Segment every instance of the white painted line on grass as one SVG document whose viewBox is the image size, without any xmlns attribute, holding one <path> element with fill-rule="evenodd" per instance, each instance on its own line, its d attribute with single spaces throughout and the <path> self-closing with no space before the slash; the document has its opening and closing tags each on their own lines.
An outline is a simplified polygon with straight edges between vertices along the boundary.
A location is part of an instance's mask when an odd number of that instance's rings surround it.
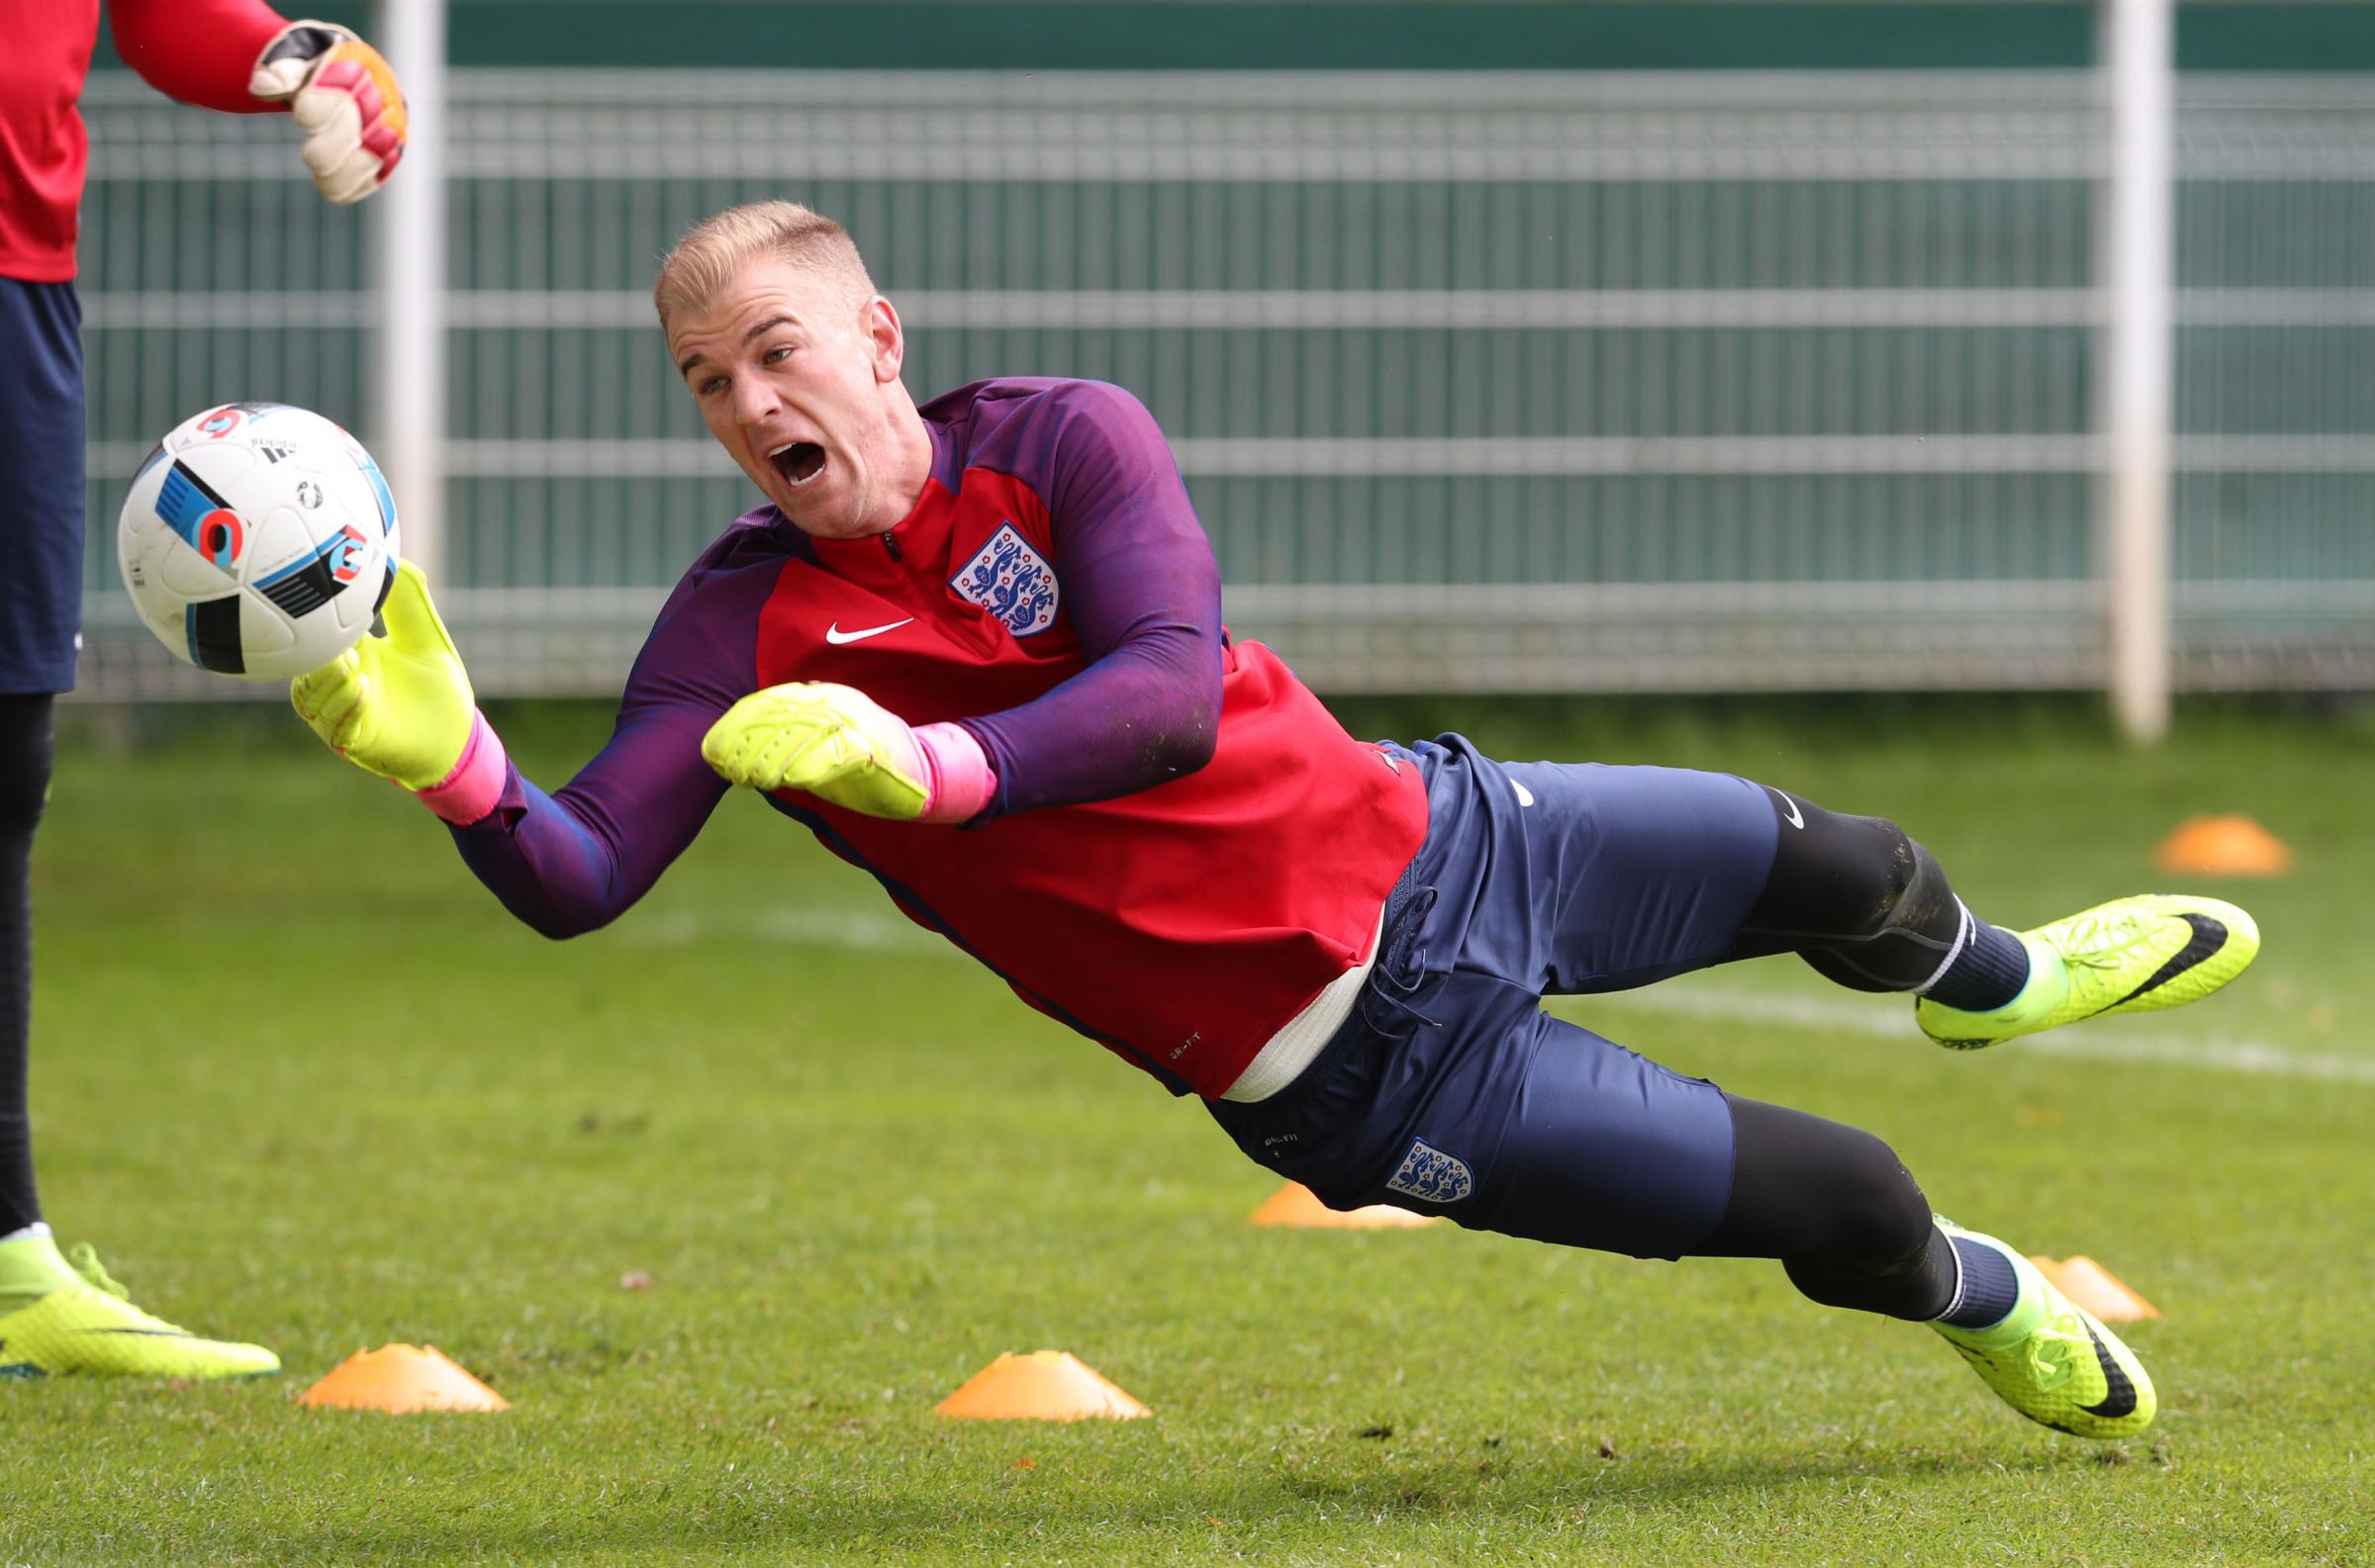
<svg viewBox="0 0 2375 1568">
<path fill-rule="evenodd" d="M 2375 1084 L 2375 1059 L 2332 1053 L 2306 1053 L 2247 1039 L 2174 1036 L 2147 1038 L 2092 1023 L 2084 1028 L 2024 1037 L 1993 1050 L 2096 1061 L 2145 1062 L 2324 1081 Z M 1748 1025 L 1772 1024 L 1905 1041 L 1934 1050 L 1915 1028 L 1905 999 L 1876 999 L 1871 1003 L 1757 992 L 1721 992 L 1680 989 L 1646 989 L 1636 991 L 1598 994 L 1582 999 L 1592 1006 L 1610 1004 L 1631 1010 Z"/>
<path fill-rule="evenodd" d="M 2082 1061 L 2154 1063 L 2304 1080 L 2375 1085 L 2375 1057 L 2300 1051 L 2248 1039 L 2127 1032 L 2117 1025 L 2091 1024 L 2082 1028 L 2023 1038 L 1994 1050 Z M 1906 999 L 1803 996 L 1758 991 L 1694 989 L 1686 983 L 1575 998 L 1586 1009 L 1610 1008 L 1748 1026 L 1777 1026 L 1899 1041 L 1930 1050 L 1910 1018 Z M 683 947 L 734 936 L 850 950 L 965 958 L 956 948 L 902 918 L 864 911 L 777 909 L 731 917 L 678 911 L 632 920 L 619 935 L 643 947 Z"/>
</svg>

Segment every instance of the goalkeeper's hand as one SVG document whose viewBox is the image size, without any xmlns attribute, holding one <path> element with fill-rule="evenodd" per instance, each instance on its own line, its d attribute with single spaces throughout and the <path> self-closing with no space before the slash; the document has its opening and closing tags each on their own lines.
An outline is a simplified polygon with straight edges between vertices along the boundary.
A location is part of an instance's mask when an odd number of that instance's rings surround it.
<svg viewBox="0 0 2375 1568">
<path fill-rule="evenodd" d="M 957 822 L 975 817 L 990 802 L 996 783 L 980 744 L 959 726 L 945 723 L 912 728 L 854 688 L 828 683 L 794 683 L 768 688 L 740 699 L 707 731 L 702 756 L 728 783 L 761 790 L 798 789 L 861 814 L 902 821 Z"/>
<path fill-rule="evenodd" d="M 318 21 L 299 21 L 275 36 L 257 58 L 249 83 L 249 94 L 263 102 L 288 103 L 293 120 L 308 136 L 299 152 L 326 198 L 343 204 L 361 201 L 386 181 L 401 157 L 407 133 L 407 108 L 389 65 L 376 49 L 342 27 Z"/>
<path fill-rule="evenodd" d="M 331 748 L 360 768 L 417 791 L 436 789 L 455 781 L 479 725 L 469 677 L 431 601 L 421 569 L 405 561 L 381 609 L 387 635 L 367 635 L 333 662 L 291 682 L 291 700 L 300 717 Z"/>
</svg>

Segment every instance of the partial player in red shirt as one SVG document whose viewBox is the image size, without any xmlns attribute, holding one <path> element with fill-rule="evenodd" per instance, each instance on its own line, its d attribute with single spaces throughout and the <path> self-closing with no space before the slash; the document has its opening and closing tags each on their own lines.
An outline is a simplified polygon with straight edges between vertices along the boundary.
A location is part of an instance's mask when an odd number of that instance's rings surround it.
<svg viewBox="0 0 2375 1568">
<path fill-rule="evenodd" d="M 1942 1222 L 1891 1150 L 1871 1135 L 1681 1077 L 1540 1007 L 1541 996 L 1623 989 L 1717 963 L 1790 951 L 1846 986 L 1912 994 L 1923 1031 L 1964 1049 L 2097 1015 L 2193 1001 L 2237 975 L 2258 950 L 2248 915 L 2208 898 L 2135 897 L 2019 934 L 1975 918 L 1926 850 L 1886 819 L 1844 815 L 1742 778 L 1669 769 L 1492 761 L 1457 734 L 1405 745 L 1354 741 L 1269 649 L 1226 633 L 1213 559 L 1154 419 L 1120 388 L 1061 379 L 977 382 L 916 407 L 902 386 L 903 328 L 838 226 L 786 202 L 725 212 L 691 232 L 664 264 L 655 297 L 671 356 L 712 436 L 765 496 L 687 571 L 634 666 L 612 742 L 551 796 L 524 781 L 482 716 L 418 573 L 408 567 L 385 608 L 389 631 L 292 686 L 298 712 L 350 761 L 421 792 L 486 885 L 535 929 L 560 937 L 612 920 L 650 886 L 731 785 L 753 789 L 880 882 L 902 910 L 995 969 L 1028 1002 L 1203 1103 L 1247 1154 L 1342 1207 L 1383 1202 L 1537 1241 L 1642 1254 L 1775 1257 L 1811 1300 L 1933 1325 L 2024 1416 L 2089 1437 L 2126 1437 L 2150 1424 L 2155 1396 L 2136 1356 L 2003 1242 Z"/>
<path fill-rule="evenodd" d="M 30 852 L 51 775 L 51 698 L 72 687 L 79 636 L 84 529 L 84 396 L 74 250 L 88 147 L 78 103 L 97 36 L 100 0 L 0 0 L 0 547 L 10 566 L 0 577 L 0 1377 L 73 1373 L 202 1378 L 277 1371 L 270 1349 L 192 1336 L 130 1305 L 85 1247 L 69 1264 L 41 1219 L 26 1109 L 31 972 Z M 179 101 L 232 113 L 289 113 L 304 136 L 296 150 L 326 196 L 343 204 L 370 195 L 398 164 L 406 134 L 404 103 L 384 59 L 347 30 L 324 23 L 290 22 L 254 0 L 112 0 L 109 9 L 119 51 L 145 80 Z"/>
</svg>

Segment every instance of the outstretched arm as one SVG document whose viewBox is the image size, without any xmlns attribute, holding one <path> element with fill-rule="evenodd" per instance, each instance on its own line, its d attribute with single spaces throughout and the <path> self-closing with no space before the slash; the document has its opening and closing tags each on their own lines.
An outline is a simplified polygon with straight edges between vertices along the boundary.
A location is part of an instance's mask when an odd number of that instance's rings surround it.
<svg viewBox="0 0 2375 1568">
<path fill-rule="evenodd" d="M 309 727 L 347 760 L 410 790 L 448 824 L 466 864 L 514 914 L 543 935 L 561 939 L 606 925 L 637 900 L 696 836 L 725 788 L 701 755 L 701 738 L 725 701 L 720 692 L 744 689 L 750 678 L 733 667 L 732 633 L 672 601 L 636 666 L 613 740 L 569 784 L 549 796 L 524 779 L 476 705 L 469 679 L 416 567 L 406 563 L 383 607 L 387 636 L 368 636 L 338 659 L 291 684 L 292 702 Z"/>
</svg>

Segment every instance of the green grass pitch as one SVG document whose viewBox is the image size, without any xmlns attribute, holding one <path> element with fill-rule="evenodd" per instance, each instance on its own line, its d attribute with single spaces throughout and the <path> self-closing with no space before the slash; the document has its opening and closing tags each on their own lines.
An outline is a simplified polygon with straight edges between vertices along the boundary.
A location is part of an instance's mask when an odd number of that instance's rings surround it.
<svg viewBox="0 0 2375 1568">
<path fill-rule="evenodd" d="M 2188 812 L 2248 810 L 2302 854 L 2286 880 L 2210 886 L 2259 913 L 2267 952 L 2234 991 L 2196 1008 L 1961 1057 L 1923 1044 L 1899 1002 L 1852 997 L 1779 959 L 1563 1009 L 1684 1071 L 1875 1130 L 1896 1145 L 1943 1211 L 2039 1251 L 2093 1253 L 2165 1310 L 2133 1337 L 2160 1382 L 2163 1417 L 2148 1441 L 2108 1450 L 2021 1423 L 1925 1330 L 1807 1306 L 1769 1263 L 1646 1263 L 1457 1232 L 1267 1233 L 1243 1221 L 1274 1186 L 1197 1110 L 1021 1007 L 757 802 L 734 798 L 655 894 L 612 931 L 555 947 L 513 924 L 455 862 L 437 826 L 396 792 L 325 758 L 285 714 L 179 715 L 161 741 L 68 744 L 36 862 L 40 953 L 34 1092 L 46 1201 L 64 1241 L 88 1239 L 154 1311 L 276 1345 L 289 1372 L 245 1387 L 0 1384 L 0 1561 L 45 1563 L 689 1562 L 1832 1563 L 2352 1563 L 2373 1560 L 2375 1059 L 2367 878 L 2375 860 L 2366 724 L 2194 712 L 2165 751 L 2126 753 L 2081 706 L 1524 709 L 1442 700 L 1357 721 L 1366 733 L 1465 725 L 1501 753 L 1724 767 L 1907 824 L 1984 914 L 2017 926 L 2153 884 L 2152 844 Z M 946 1423 L 930 1407 L 999 1350 L 1068 1347 L 1155 1409 L 1152 1421 L 1073 1427 Z M 390 1417 L 296 1410 L 292 1397 L 350 1350 L 393 1340 L 434 1341 L 516 1402 L 502 1417 Z M 543 708 L 504 720 L 530 775 L 557 784 L 604 732 L 599 716 Z"/>
</svg>

